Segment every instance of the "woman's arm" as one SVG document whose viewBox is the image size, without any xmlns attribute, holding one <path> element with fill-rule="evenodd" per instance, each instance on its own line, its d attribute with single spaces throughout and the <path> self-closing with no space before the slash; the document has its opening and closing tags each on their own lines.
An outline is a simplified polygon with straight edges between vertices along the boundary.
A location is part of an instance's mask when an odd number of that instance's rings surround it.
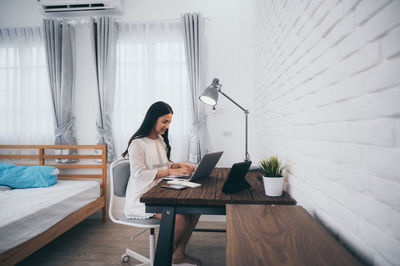
<svg viewBox="0 0 400 266">
<path fill-rule="evenodd" d="M 155 179 L 159 179 L 165 177 L 169 175 L 170 170 L 169 168 L 167 169 L 159 169 L 157 172 Z"/>
<path fill-rule="evenodd" d="M 139 191 L 151 183 L 156 177 L 157 173 L 157 169 L 148 169 L 146 165 L 146 148 L 143 142 L 139 139 L 133 140 L 128 149 L 131 176 L 135 177 L 132 179 L 135 184 L 135 190 Z"/>
<path fill-rule="evenodd" d="M 165 169 L 159 169 L 157 172 L 155 179 L 159 179 L 170 175 L 184 176 L 188 176 L 192 171 L 186 168 L 169 168 Z"/>
</svg>

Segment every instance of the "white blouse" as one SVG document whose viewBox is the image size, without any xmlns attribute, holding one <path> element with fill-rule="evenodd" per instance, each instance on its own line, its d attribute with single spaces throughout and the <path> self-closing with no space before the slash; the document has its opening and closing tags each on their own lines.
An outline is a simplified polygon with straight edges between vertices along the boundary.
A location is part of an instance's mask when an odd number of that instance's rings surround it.
<svg viewBox="0 0 400 266">
<path fill-rule="evenodd" d="M 128 149 L 130 165 L 130 176 L 127 187 L 124 212 L 127 218 L 148 218 L 154 215 L 151 213 L 145 213 L 145 204 L 140 202 L 140 197 L 147 192 L 161 181 L 161 179 L 155 180 L 158 169 L 167 169 L 170 163 L 168 160 L 166 152 L 166 145 L 161 135 L 158 135 L 158 138 L 154 140 L 147 137 L 136 139 L 132 141 Z"/>
</svg>

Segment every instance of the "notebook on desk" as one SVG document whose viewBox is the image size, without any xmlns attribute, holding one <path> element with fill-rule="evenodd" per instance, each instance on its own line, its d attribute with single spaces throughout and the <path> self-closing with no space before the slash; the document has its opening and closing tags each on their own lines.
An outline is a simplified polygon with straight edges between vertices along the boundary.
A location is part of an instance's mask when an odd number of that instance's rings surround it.
<svg viewBox="0 0 400 266">
<path fill-rule="evenodd" d="M 164 180 L 175 181 L 179 180 L 182 181 L 182 180 L 187 181 L 195 181 L 205 177 L 208 177 L 211 173 L 215 167 L 223 153 L 224 152 L 217 152 L 213 153 L 209 153 L 203 156 L 203 157 L 195 171 L 190 175 L 188 176 L 170 176 L 163 178 Z"/>
</svg>

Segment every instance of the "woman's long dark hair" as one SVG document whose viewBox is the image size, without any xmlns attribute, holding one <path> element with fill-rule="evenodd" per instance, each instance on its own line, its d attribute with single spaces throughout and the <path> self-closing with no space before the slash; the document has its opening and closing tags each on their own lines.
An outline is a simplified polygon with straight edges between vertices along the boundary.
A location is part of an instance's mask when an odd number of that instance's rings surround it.
<svg viewBox="0 0 400 266">
<path fill-rule="evenodd" d="M 145 137 L 149 135 L 153 129 L 156 123 L 158 118 L 164 115 L 169 114 L 173 114 L 173 110 L 172 110 L 171 106 L 164 102 L 158 101 L 151 105 L 148 110 L 142 123 L 140 127 L 134 135 L 130 139 L 128 143 L 128 147 L 124 153 L 122 153 L 122 157 L 124 157 L 128 154 L 128 150 L 131 143 L 134 139 L 141 138 Z M 170 156 L 171 148 L 169 144 L 168 133 L 169 129 L 168 128 L 162 136 L 167 147 L 167 157 L 170 161 Z"/>
</svg>

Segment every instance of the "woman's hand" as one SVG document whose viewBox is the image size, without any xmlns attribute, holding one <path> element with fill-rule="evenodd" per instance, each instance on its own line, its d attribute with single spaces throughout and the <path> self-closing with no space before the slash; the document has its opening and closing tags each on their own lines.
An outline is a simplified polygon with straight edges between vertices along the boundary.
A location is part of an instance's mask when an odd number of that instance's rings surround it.
<svg viewBox="0 0 400 266">
<path fill-rule="evenodd" d="M 175 165 L 179 168 L 185 168 L 191 171 L 190 173 L 193 173 L 191 172 L 195 171 L 196 167 L 195 165 L 188 163 L 178 162 L 180 163 L 175 163 Z"/>
<path fill-rule="evenodd" d="M 191 174 L 193 172 L 187 168 L 172 168 L 168 169 L 169 176 L 170 175 L 183 176 L 187 176 Z"/>
</svg>

